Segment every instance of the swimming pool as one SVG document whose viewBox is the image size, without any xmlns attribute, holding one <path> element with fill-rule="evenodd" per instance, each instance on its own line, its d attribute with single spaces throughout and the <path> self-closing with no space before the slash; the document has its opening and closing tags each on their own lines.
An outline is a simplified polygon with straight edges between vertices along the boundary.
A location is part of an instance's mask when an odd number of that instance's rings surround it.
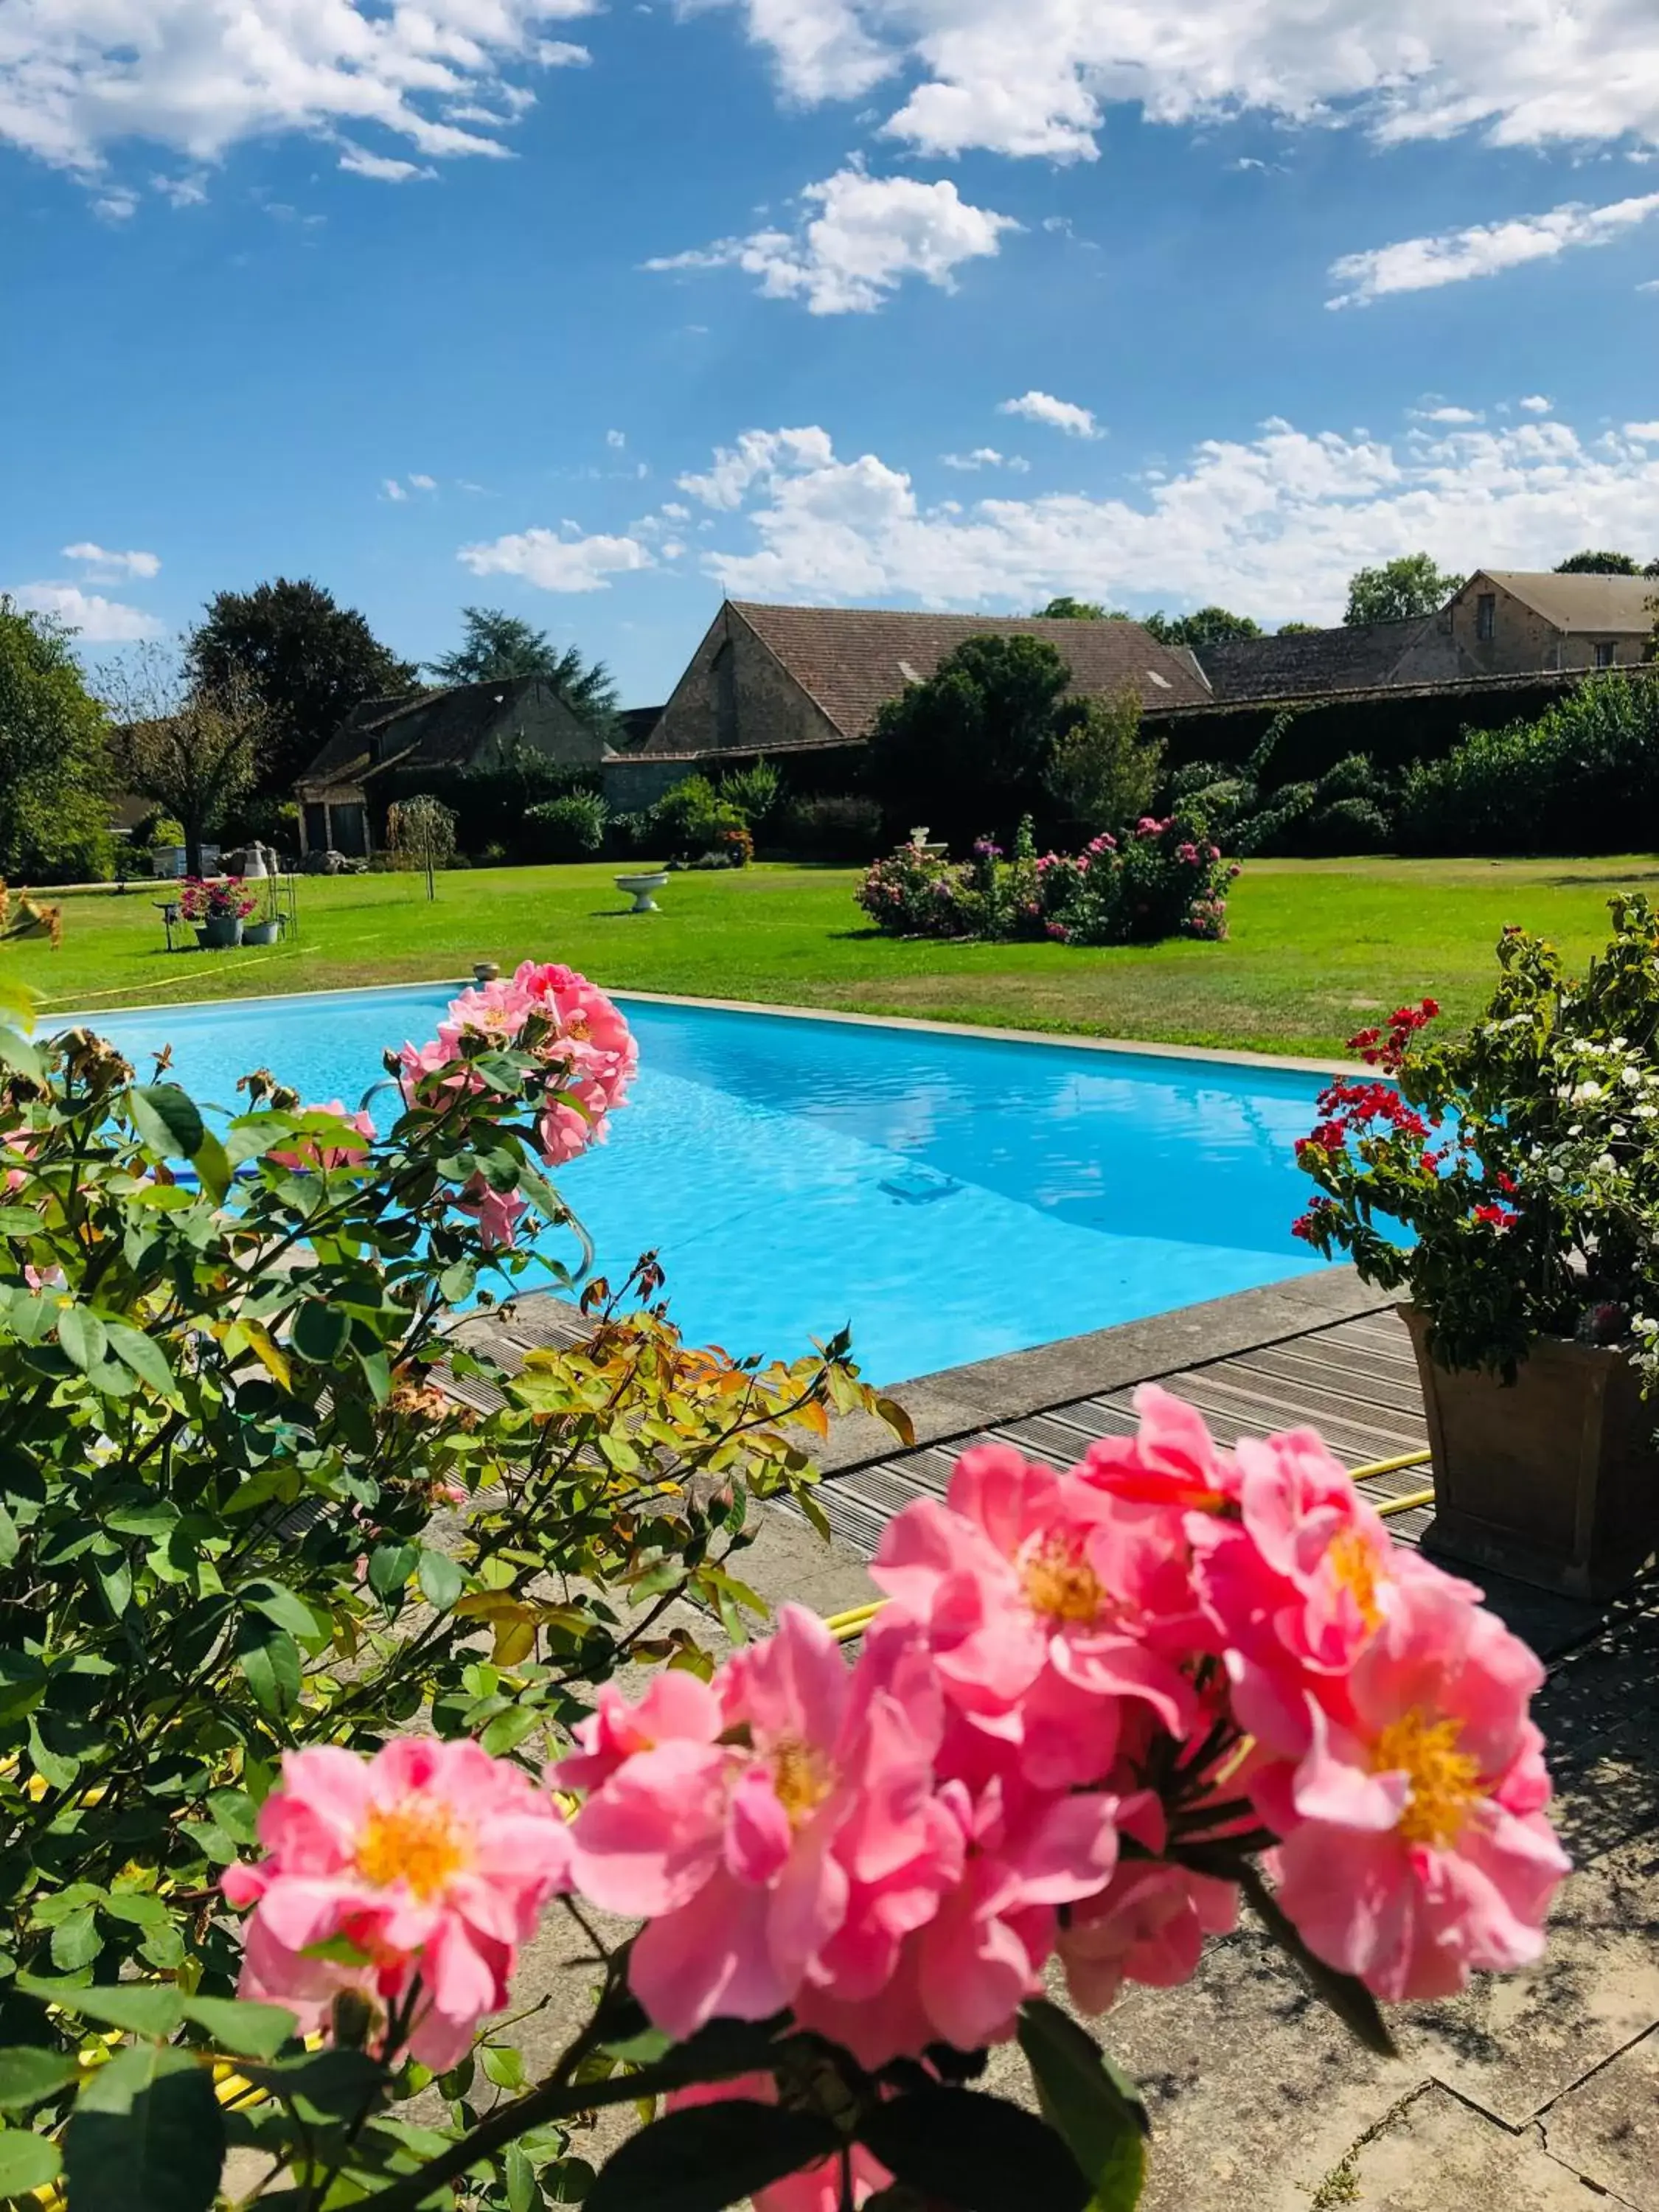
<svg viewBox="0 0 1659 2212">
<path fill-rule="evenodd" d="M 645 1247 L 659 1249 L 676 1317 L 690 1338 L 748 1353 L 794 1357 L 848 1322 L 865 1373 L 884 1384 L 1145 1316 L 1313 1269 L 1322 1264 L 1288 1232 L 1309 1192 L 1291 1148 L 1310 1125 L 1319 1077 L 1301 1072 L 642 1001 L 618 994 L 641 1042 L 641 1070 L 629 1107 L 613 1119 L 611 1140 L 562 1171 L 560 1187 L 595 1239 L 600 1270 L 616 1278 Z M 356 1101 L 381 1076 L 384 1048 L 429 1036 L 454 987 L 430 986 L 87 1017 L 135 1060 L 170 1043 L 177 1077 L 200 1099 L 236 1108 L 235 1078 L 264 1065 L 311 1100 Z"/>
</svg>

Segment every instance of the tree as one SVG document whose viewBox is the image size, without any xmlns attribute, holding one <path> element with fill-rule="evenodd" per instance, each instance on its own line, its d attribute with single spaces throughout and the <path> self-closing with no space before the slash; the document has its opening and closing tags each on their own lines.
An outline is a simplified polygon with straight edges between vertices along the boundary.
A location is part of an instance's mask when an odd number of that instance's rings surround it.
<svg viewBox="0 0 1659 2212">
<path fill-rule="evenodd" d="M 230 805 L 254 784 L 258 757 L 269 753 L 270 713 L 246 673 L 234 665 L 217 684 L 205 684 L 191 670 L 187 638 L 176 651 L 154 643 L 140 647 L 128 660 L 101 672 L 105 696 L 116 724 L 111 750 L 126 787 L 165 806 L 184 829 L 188 873 L 202 875 L 202 843 L 221 824 Z"/>
<path fill-rule="evenodd" d="M 1069 667 L 1052 645 L 1027 635 L 971 636 L 941 661 L 932 677 L 884 703 L 878 714 L 869 740 L 870 777 L 890 818 L 900 825 L 941 822 L 960 834 L 972 834 L 1024 812 L 1039 793 L 1039 773 L 1054 732 L 1056 706 L 1070 681 Z"/>
<path fill-rule="evenodd" d="M 1078 599 L 1068 595 L 1062 595 L 1053 599 L 1036 611 L 1036 619 L 1080 619 L 1098 620 L 1109 618 L 1107 611 L 1102 604 Z"/>
<path fill-rule="evenodd" d="M 46 615 L 23 611 L 0 594 L 0 875 L 15 880 L 74 880 L 103 870 L 108 842 L 106 722 L 102 708 L 88 690 L 70 645 L 73 632 Z"/>
<path fill-rule="evenodd" d="M 1160 610 L 1144 618 L 1142 626 L 1161 643 L 1197 649 L 1262 636 L 1261 628 L 1253 618 L 1234 613 L 1219 605 L 1209 605 L 1185 617 L 1167 618 Z"/>
<path fill-rule="evenodd" d="M 1459 587 L 1463 578 L 1439 571 L 1431 555 L 1420 551 L 1356 572 L 1350 579 L 1347 606 L 1343 618 L 1345 625 L 1353 626 L 1409 619 L 1437 611 Z"/>
<path fill-rule="evenodd" d="M 558 651 L 545 634 L 503 610 L 466 606 L 462 610 L 463 641 L 458 648 L 426 665 L 429 672 L 448 685 L 538 675 L 548 680 L 578 717 L 603 737 L 609 734 L 619 705 L 617 688 L 602 660 L 587 665 L 574 645 Z"/>
<path fill-rule="evenodd" d="M 405 694 L 416 687 L 418 671 L 378 641 L 362 614 L 338 605 L 330 592 L 309 579 L 279 579 L 246 592 L 220 592 L 207 605 L 204 621 L 185 641 L 185 660 L 190 678 L 210 696 L 225 696 L 230 686 L 245 702 L 250 695 L 264 710 L 253 783 L 262 796 L 288 798 L 295 781 L 329 737 L 366 700 Z"/>
<path fill-rule="evenodd" d="M 1282 637 L 1286 636 L 1316 634 L 1322 626 L 1305 622 L 1294 620 L 1279 625 L 1276 635 Z"/>
<path fill-rule="evenodd" d="M 1576 553 L 1558 564 L 1554 573 L 1562 574 L 1583 574 L 1636 577 L 1644 573 L 1639 565 L 1632 556 L 1620 551 L 1585 550 Z"/>
<path fill-rule="evenodd" d="M 1088 832 L 1115 831 L 1147 812 L 1164 750 L 1162 738 L 1140 737 L 1141 702 L 1134 691 L 1127 689 L 1112 698 L 1100 696 L 1064 702 L 1042 775 L 1043 787 L 1067 821 Z"/>
</svg>

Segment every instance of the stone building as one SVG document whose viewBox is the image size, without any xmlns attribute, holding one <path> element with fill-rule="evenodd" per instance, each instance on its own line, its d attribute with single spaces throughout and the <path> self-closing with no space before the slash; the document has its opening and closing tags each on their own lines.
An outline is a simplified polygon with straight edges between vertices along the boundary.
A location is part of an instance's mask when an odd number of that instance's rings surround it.
<svg viewBox="0 0 1659 2212">
<path fill-rule="evenodd" d="M 386 809 L 394 775 L 399 789 L 409 790 L 411 776 L 486 765 L 522 744 L 568 766 L 596 766 L 605 757 L 605 744 L 544 678 L 532 676 L 458 686 L 409 698 L 366 702 L 324 745 L 295 788 L 301 805 L 301 853 L 333 849 L 350 857 L 362 857 L 384 840 Z"/>
<path fill-rule="evenodd" d="M 1481 569 L 1474 573 L 1443 612 L 1457 650 L 1480 676 L 1595 669 L 1641 665 L 1659 613 L 1659 579 L 1599 574 L 1516 572 Z"/>
<path fill-rule="evenodd" d="M 605 764 L 605 787 L 613 807 L 645 807 L 687 774 L 757 757 L 813 767 L 830 784 L 836 755 L 854 763 L 884 702 L 931 675 L 948 653 L 969 638 L 987 634 L 1032 635 L 1053 644 L 1071 668 L 1073 692 L 1091 696 L 1133 690 L 1146 708 L 1206 703 L 1210 695 L 1190 654 L 1160 645 L 1136 623 L 1115 621 L 1028 619 L 842 608 L 787 606 L 729 601 L 722 605 L 641 750 Z"/>
</svg>

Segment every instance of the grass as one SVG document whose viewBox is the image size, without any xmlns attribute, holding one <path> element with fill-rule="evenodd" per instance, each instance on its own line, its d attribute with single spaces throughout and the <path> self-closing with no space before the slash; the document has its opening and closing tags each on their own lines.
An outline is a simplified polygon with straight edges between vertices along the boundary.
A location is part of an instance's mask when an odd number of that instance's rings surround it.
<svg viewBox="0 0 1659 2212">
<path fill-rule="evenodd" d="M 385 875 L 302 881 L 301 941 L 267 950 L 166 954 L 153 887 L 62 895 L 63 948 L 16 941 L 0 957 L 43 998 L 43 1013 L 463 976 L 477 958 L 562 957 L 611 987 L 1321 1056 L 1338 1054 L 1347 1036 L 1402 1000 L 1432 993 L 1454 1020 L 1468 1020 L 1491 988 L 1493 944 L 1507 921 L 1547 932 L 1576 963 L 1606 933 L 1606 899 L 1615 889 L 1659 885 L 1659 860 L 1626 858 L 1583 860 L 1252 862 L 1233 890 L 1228 942 L 1087 950 L 1051 945 L 972 945 L 885 940 L 868 930 L 851 896 L 858 871 L 775 866 L 672 877 L 657 917 L 630 917 L 605 866 L 491 870 L 443 875 L 432 904 L 419 878 Z"/>
</svg>

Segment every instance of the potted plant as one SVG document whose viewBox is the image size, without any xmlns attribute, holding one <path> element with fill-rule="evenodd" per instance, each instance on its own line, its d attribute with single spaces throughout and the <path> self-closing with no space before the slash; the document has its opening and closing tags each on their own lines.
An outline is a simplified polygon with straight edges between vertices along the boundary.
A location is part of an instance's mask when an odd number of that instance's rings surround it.
<svg viewBox="0 0 1659 2212">
<path fill-rule="evenodd" d="M 1333 1081 L 1320 1098 L 1321 1122 L 1296 1149 L 1320 1191 L 1295 1231 L 1323 1254 L 1347 1253 L 1364 1280 L 1408 1294 L 1402 1310 L 1416 1349 L 1434 1458 L 1437 1516 L 1426 1542 L 1434 1549 L 1568 1595 L 1601 1600 L 1630 1580 L 1659 1545 L 1659 1407 L 1645 1401 L 1659 1376 L 1659 921 L 1644 896 L 1613 899 L 1613 937 L 1579 980 L 1568 977 L 1551 943 L 1511 927 L 1498 945 L 1499 979 L 1491 1002 L 1465 1039 L 1432 1041 L 1426 1032 L 1440 1010 L 1428 999 L 1352 1040 L 1378 1077 Z"/>
<path fill-rule="evenodd" d="M 210 882 L 196 878 L 186 878 L 180 895 L 179 908 L 183 918 L 195 926 L 198 944 L 204 949 L 224 949 L 240 943 L 246 918 L 252 912 L 258 901 L 240 877 L 232 876 Z"/>
</svg>

